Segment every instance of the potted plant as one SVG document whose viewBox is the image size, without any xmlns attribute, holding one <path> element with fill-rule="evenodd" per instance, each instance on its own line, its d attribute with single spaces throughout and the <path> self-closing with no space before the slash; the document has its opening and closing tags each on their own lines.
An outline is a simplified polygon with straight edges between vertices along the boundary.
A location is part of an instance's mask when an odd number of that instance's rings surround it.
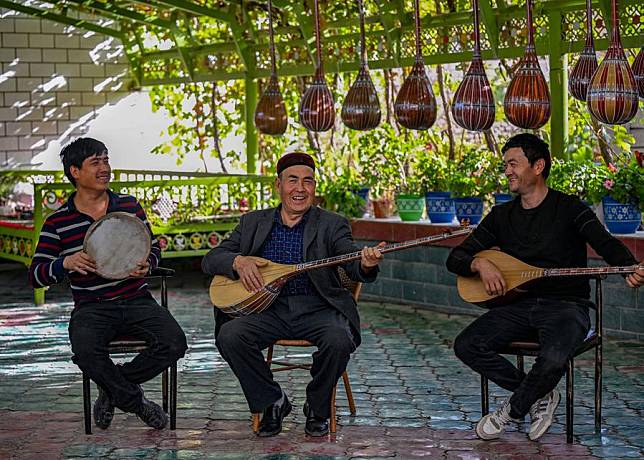
<svg viewBox="0 0 644 460">
<path fill-rule="evenodd" d="M 425 199 L 428 217 L 433 224 L 449 224 L 454 220 L 455 214 L 454 202 L 449 189 L 451 171 L 450 170 L 450 164 L 447 160 L 446 156 L 442 155 L 433 148 L 433 144 L 429 142 L 419 157 L 418 166 L 418 173 L 421 189 L 425 194 Z"/>
<path fill-rule="evenodd" d="M 459 222 L 467 221 L 471 224 L 478 224 L 483 214 L 483 201 L 493 192 L 499 188 L 499 177 L 500 159 L 493 152 L 473 147 L 466 150 L 454 167 L 451 175 L 450 188 L 454 197 L 456 216 Z"/>
<path fill-rule="evenodd" d="M 640 226 L 644 204 L 644 175 L 643 156 L 641 152 L 635 151 L 631 158 L 624 164 L 620 166 L 610 164 L 604 169 L 603 184 L 601 191 L 605 224 L 611 233 L 626 234 L 635 233 Z"/>
<path fill-rule="evenodd" d="M 548 187 L 568 194 L 575 195 L 590 206 L 601 201 L 603 184 L 606 174 L 606 168 L 590 160 L 573 160 L 567 161 L 559 159 L 553 159 L 551 169 L 547 181 Z"/>
<path fill-rule="evenodd" d="M 366 197 L 364 198 L 357 193 L 363 182 L 358 176 L 347 169 L 343 169 L 340 174 L 332 177 L 321 171 L 317 191 L 320 198 L 319 205 L 324 208 L 344 215 L 347 217 L 363 217 L 366 206 Z"/>
<path fill-rule="evenodd" d="M 364 185 L 369 186 L 369 192 L 375 218 L 389 217 L 394 214 L 395 209 L 394 202 L 394 191 L 399 189 L 402 181 L 401 172 L 402 167 L 398 136 L 390 125 L 381 125 L 381 126 L 363 135 L 359 139 L 360 152 L 359 165 L 365 180 Z"/>
</svg>

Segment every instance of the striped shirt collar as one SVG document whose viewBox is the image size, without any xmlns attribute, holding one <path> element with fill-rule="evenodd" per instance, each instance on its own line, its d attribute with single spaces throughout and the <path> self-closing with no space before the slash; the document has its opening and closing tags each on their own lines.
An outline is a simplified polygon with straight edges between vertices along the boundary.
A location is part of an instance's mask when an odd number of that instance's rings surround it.
<svg viewBox="0 0 644 460">
<path fill-rule="evenodd" d="M 106 213 L 112 212 L 113 209 L 118 206 L 119 200 L 119 196 L 115 193 L 109 189 L 106 190 L 108 197 L 109 201 L 108 206 Z M 67 204 L 69 212 L 78 212 L 74 202 L 74 199 L 77 193 L 76 189 L 69 197 L 67 201 Z"/>
</svg>

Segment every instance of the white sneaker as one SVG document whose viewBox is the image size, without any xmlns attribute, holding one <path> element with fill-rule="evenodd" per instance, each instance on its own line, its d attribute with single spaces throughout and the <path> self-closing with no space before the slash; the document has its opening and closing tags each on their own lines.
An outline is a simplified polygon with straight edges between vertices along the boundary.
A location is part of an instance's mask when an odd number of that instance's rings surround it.
<svg viewBox="0 0 644 460">
<path fill-rule="evenodd" d="M 545 396 L 534 403 L 531 407 L 529 411 L 531 419 L 531 423 L 528 435 L 530 440 L 535 441 L 548 431 L 553 421 L 555 412 L 560 402 L 560 395 L 557 390 L 553 390 Z"/>
<path fill-rule="evenodd" d="M 510 416 L 510 404 L 508 399 L 496 411 L 481 418 L 477 424 L 476 429 L 476 433 L 478 437 L 484 440 L 490 440 L 499 438 L 504 431 L 507 424 L 511 422 L 519 422 L 522 420 L 515 419 Z"/>
</svg>

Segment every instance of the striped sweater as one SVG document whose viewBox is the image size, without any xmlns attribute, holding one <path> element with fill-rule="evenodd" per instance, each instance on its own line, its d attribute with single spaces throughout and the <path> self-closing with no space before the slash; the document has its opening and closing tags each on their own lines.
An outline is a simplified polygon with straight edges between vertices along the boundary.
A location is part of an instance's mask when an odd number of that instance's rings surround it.
<svg viewBox="0 0 644 460">
<path fill-rule="evenodd" d="M 107 301 L 138 297 L 147 293 L 147 283 L 142 278 L 128 278 L 121 280 L 112 280 L 103 278 L 93 273 L 83 275 L 77 272 L 70 272 L 63 267 L 63 258 L 82 250 L 85 235 L 89 227 L 95 221 L 92 217 L 78 211 L 74 204 L 75 191 L 63 206 L 47 217 L 43 225 L 37 247 L 29 271 L 31 286 L 38 288 L 59 283 L 68 277 L 76 307 L 85 302 Z M 160 247 L 152 233 L 144 211 L 135 198 L 129 195 L 121 195 L 108 190 L 109 200 L 107 213 L 120 211 L 134 214 L 142 220 L 150 230 L 152 241 L 150 254 L 148 260 L 151 270 L 158 266 L 160 258 Z"/>
</svg>

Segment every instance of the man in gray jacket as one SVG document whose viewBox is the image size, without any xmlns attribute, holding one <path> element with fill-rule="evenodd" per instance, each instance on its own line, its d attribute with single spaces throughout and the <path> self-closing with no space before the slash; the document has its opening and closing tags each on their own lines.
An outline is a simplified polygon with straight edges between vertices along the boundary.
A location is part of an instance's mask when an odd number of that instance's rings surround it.
<svg viewBox="0 0 644 460">
<path fill-rule="evenodd" d="M 342 287 L 337 271 L 335 267 L 316 269 L 300 275 L 287 283 L 273 304 L 263 312 L 231 320 L 217 309 L 215 334 L 216 344 L 222 356 L 229 364 L 240 382 L 251 411 L 255 413 L 264 412 L 257 436 L 273 436 L 281 431 L 283 418 L 291 412 L 291 404 L 279 385 L 274 380 L 261 351 L 279 339 L 307 339 L 319 348 L 313 356 L 312 379 L 306 389 L 307 399 L 304 409 L 306 419 L 305 432 L 312 436 L 325 436 L 328 432 L 328 422 L 333 387 L 346 368 L 350 355 L 360 343 L 359 317 L 355 302 L 348 291 Z M 223 275 L 239 280 L 250 293 L 265 286 L 255 256 L 285 264 L 295 264 L 359 251 L 353 240 L 348 221 L 343 217 L 312 205 L 315 195 L 315 163 L 310 155 L 297 152 L 284 155 L 278 162 L 276 185 L 282 203 L 277 208 L 255 211 L 243 216 L 229 237 L 205 256 L 202 262 L 203 271 L 210 275 Z M 379 249 L 384 243 L 376 247 L 363 248 L 361 260 L 348 263 L 344 266 L 350 279 L 363 282 L 374 282 L 382 256 Z"/>
</svg>

